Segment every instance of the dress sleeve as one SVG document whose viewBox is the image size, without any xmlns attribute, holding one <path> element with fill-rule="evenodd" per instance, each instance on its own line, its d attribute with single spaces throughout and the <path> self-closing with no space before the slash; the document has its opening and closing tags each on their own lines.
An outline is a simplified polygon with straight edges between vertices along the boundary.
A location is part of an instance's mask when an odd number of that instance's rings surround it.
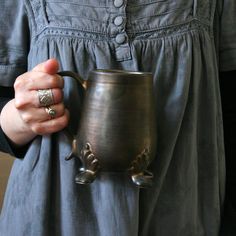
<svg viewBox="0 0 236 236">
<path fill-rule="evenodd" d="M 0 18 L 0 86 L 4 86 L 8 87 L 12 86 L 14 82 L 16 77 L 26 71 L 27 67 L 27 59 L 29 44 L 28 35 L 29 37 L 29 30 L 27 17 L 24 4 L 24 0 L 4 0 L 0 2 L 0 7 L 1 11 Z"/>
<path fill-rule="evenodd" d="M 220 71 L 227 71 L 236 70 L 236 1 L 234 0 L 221 0 L 220 4 L 219 25 L 219 65 Z"/>
<path fill-rule="evenodd" d="M 0 113 L 3 106 L 14 96 L 13 89 L 13 85 L 16 77 L 23 73 L 27 70 L 27 58 L 29 46 L 29 42 L 28 38 L 29 34 L 29 28 L 26 11 L 25 9 L 24 0 L 2 0 L 0 3 L 1 14 L 0 15 Z M 23 157 L 26 147 L 19 149 L 15 150 L 11 147 L 10 143 L 0 127 L 0 151 L 6 152 L 12 155 L 19 157 Z"/>
<path fill-rule="evenodd" d="M 29 146 L 29 144 L 22 147 L 13 147 L 1 128 L 0 126 L 0 151 L 3 152 L 7 153 L 18 158 L 23 158 Z M 8 101 L 9 102 L 14 96 L 14 89 L 11 87 L 4 87 L 0 86 L 0 95 L 1 93 L 0 100 L 0 114 L 2 109 Z"/>
</svg>

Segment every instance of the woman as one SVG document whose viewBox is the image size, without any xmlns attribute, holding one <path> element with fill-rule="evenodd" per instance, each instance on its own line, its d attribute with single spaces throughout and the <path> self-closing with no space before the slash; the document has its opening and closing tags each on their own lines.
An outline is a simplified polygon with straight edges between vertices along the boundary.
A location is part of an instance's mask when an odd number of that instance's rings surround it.
<svg viewBox="0 0 236 236">
<path fill-rule="evenodd" d="M 1 27 L 1 86 L 5 93 L 14 86 L 16 96 L 6 103 L 1 112 L 1 149 L 17 156 L 11 172 L 0 221 L 0 235 L 100 235 L 104 236 L 117 235 L 127 236 L 132 235 L 207 235 L 214 236 L 219 233 L 224 196 L 225 180 L 224 153 L 218 71 L 236 70 L 236 32 L 233 27 L 236 22 L 236 5 L 234 1 L 207 0 L 147 1 L 122 0 L 76 1 L 31 0 L 19 1 L 8 0 L 2 2 Z M 76 159 L 64 161 L 70 150 L 70 142 L 63 131 L 66 126 L 72 132 L 77 129 L 79 108 L 81 107 L 81 94 L 72 80 L 64 80 L 56 74 L 59 70 L 68 70 L 77 72 L 86 80 L 90 70 L 97 69 L 118 69 L 153 72 L 157 109 L 157 157 L 150 166 L 154 174 L 154 183 L 151 189 L 139 189 L 130 182 L 125 174 L 112 173 L 101 173 L 90 186 L 75 185 L 74 180 L 79 164 Z M 46 93 L 50 99 L 46 110 L 42 95 Z M 1 101 L 9 100 L 10 92 Z"/>
</svg>

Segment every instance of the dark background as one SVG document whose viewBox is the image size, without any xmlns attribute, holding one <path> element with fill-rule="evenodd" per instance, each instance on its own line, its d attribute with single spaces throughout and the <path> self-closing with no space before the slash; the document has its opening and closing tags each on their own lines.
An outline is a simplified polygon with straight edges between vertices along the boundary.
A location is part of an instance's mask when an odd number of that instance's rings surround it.
<svg viewBox="0 0 236 236">
<path fill-rule="evenodd" d="M 226 196 L 225 209 L 223 217 L 222 232 L 221 236 L 236 236 L 236 71 L 229 72 L 224 72 L 220 74 L 220 83 L 222 106 L 223 112 L 224 134 L 225 145 L 226 161 Z"/>
</svg>

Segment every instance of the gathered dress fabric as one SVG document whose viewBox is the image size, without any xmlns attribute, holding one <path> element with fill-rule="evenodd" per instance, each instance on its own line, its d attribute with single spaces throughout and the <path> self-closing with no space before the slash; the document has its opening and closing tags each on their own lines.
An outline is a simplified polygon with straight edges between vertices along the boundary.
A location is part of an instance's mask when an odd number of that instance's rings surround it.
<svg viewBox="0 0 236 236">
<path fill-rule="evenodd" d="M 75 158 L 66 162 L 65 157 L 71 152 L 71 142 L 64 130 L 47 136 L 38 136 L 31 142 L 24 156 L 15 160 L 10 175 L 0 218 L 0 236 L 148 236 L 215 236 L 219 234 L 225 189 L 225 165 L 221 108 L 218 75 L 219 71 L 236 70 L 236 3 L 232 0 L 106 0 L 9 0 L 0 2 L 0 86 L 12 87 L 17 76 L 49 58 L 56 58 L 60 64 L 60 70 L 69 70 L 77 73 L 86 80 L 90 71 L 94 69 L 120 69 L 124 70 L 152 72 L 153 78 L 157 118 L 157 155 L 149 168 L 154 174 L 154 183 L 151 188 L 143 189 L 134 186 L 126 172 L 119 173 L 101 172 L 93 183 L 85 186 L 76 184 L 74 180 L 81 163 Z M 70 122 L 67 129 L 76 134 L 80 118 L 83 96 L 74 80 L 65 77 L 64 97 L 65 105 L 70 111 Z M 142 96 L 136 101 L 142 103 Z"/>
</svg>

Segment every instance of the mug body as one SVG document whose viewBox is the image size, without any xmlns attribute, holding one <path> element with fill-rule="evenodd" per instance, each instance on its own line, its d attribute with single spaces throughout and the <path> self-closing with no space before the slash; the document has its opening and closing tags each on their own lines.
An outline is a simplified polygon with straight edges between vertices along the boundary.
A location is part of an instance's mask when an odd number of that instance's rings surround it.
<svg viewBox="0 0 236 236">
<path fill-rule="evenodd" d="M 98 161 L 102 171 L 121 171 L 128 170 L 137 156 L 145 150 L 148 151 L 148 163 L 155 157 L 156 145 L 156 122 L 155 105 L 153 91 L 153 81 L 151 73 L 113 70 L 96 70 L 91 72 L 87 82 L 87 88 L 82 110 L 80 123 L 78 133 L 78 151 L 82 152 L 84 147 L 89 144 L 91 151 Z"/>
</svg>

